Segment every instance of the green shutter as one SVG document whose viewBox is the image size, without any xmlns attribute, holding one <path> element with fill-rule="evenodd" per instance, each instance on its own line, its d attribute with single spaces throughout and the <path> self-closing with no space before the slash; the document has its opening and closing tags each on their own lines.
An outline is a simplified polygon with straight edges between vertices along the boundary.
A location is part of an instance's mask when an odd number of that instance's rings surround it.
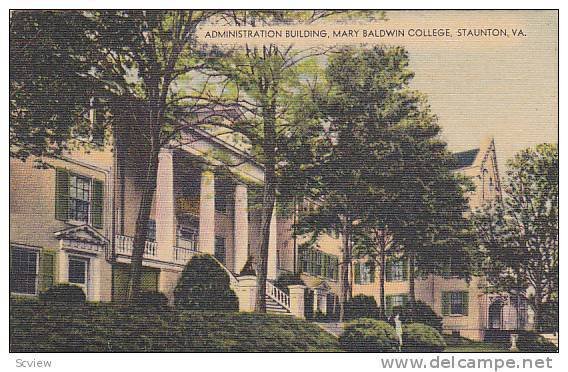
<svg viewBox="0 0 568 372">
<path fill-rule="evenodd" d="M 150 269 L 143 269 L 141 277 L 141 289 L 145 291 L 153 292 L 157 292 L 158 290 L 158 285 L 159 271 L 157 271 Z"/>
<path fill-rule="evenodd" d="M 468 315 L 469 299 L 469 293 L 466 291 L 461 292 L 462 298 L 463 315 L 467 316 Z"/>
<path fill-rule="evenodd" d="M 335 257 L 333 257 L 333 264 L 332 262 L 333 268 L 333 278 L 334 280 L 338 280 L 339 264 L 339 258 Z"/>
<path fill-rule="evenodd" d="M 386 281 L 392 281 L 391 261 L 392 260 L 387 260 L 385 264 L 385 273 Z"/>
<path fill-rule="evenodd" d="M 91 211 L 91 219 L 93 227 L 98 228 L 103 228 L 103 212 L 104 190 L 104 184 L 102 181 L 94 179 L 93 182 L 93 189 Z"/>
<path fill-rule="evenodd" d="M 67 170 L 61 168 L 57 168 L 56 171 L 55 201 L 55 216 L 57 220 L 66 221 L 68 218 L 69 190 L 69 174 Z"/>
<path fill-rule="evenodd" d="M 403 279 L 404 281 L 408 280 L 409 274 L 409 268 L 408 261 L 407 259 L 403 259 Z"/>
<path fill-rule="evenodd" d="M 386 313 L 387 315 L 391 315 L 392 311 L 392 296 L 385 296 L 385 305 Z"/>
<path fill-rule="evenodd" d="M 450 311 L 450 293 L 448 292 L 442 292 L 442 315 L 447 316 L 445 315 L 449 315 Z"/>
<path fill-rule="evenodd" d="M 321 275 L 324 277 L 326 277 L 328 276 L 328 272 L 329 258 L 327 254 L 323 254 L 322 259 L 322 271 Z"/>
<path fill-rule="evenodd" d="M 370 266 L 370 282 L 373 283 L 375 282 L 375 263 L 371 261 L 368 262 L 368 263 Z"/>
<path fill-rule="evenodd" d="M 51 251 L 42 251 L 40 255 L 39 280 L 39 291 L 45 291 L 53 286 L 54 282 L 55 270 L 55 257 L 56 253 Z"/>
<path fill-rule="evenodd" d="M 408 295 L 404 294 L 405 295 L 402 295 L 403 302 L 403 306 L 406 306 L 408 303 Z"/>
<path fill-rule="evenodd" d="M 354 271 L 354 276 L 355 284 L 359 284 L 361 283 L 360 272 L 360 264 L 359 262 L 355 262 Z"/>
</svg>

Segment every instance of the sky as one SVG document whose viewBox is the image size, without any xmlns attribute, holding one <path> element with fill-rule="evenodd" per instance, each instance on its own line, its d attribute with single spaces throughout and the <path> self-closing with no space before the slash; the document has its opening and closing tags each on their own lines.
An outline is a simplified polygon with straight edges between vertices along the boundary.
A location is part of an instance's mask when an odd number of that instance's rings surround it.
<svg viewBox="0 0 568 372">
<path fill-rule="evenodd" d="M 451 151 L 460 151 L 478 147 L 481 141 L 487 136 L 494 137 L 501 176 L 505 176 L 506 160 L 511 158 L 521 149 L 544 142 L 558 143 L 558 46 L 557 42 L 558 26 L 556 12 L 551 11 L 391 11 L 386 13 L 390 23 L 445 25 L 449 23 L 490 24 L 523 29 L 526 36 L 518 39 L 501 41 L 488 41 L 471 39 L 454 41 L 402 42 L 409 52 L 411 68 L 416 72 L 412 86 L 427 94 L 429 102 L 443 129 L 442 137 L 446 140 Z"/>
</svg>

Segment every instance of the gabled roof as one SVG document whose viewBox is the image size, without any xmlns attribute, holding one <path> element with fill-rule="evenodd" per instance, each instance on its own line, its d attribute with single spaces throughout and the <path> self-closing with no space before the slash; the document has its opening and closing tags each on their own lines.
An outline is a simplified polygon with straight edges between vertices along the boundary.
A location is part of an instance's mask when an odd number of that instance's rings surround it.
<svg viewBox="0 0 568 372">
<path fill-rule="evenodd" d="M 473 165 L 479 153 L 480 148 L 473 149 L 464 151 L 453 154 L 456 163 L 453 169 L 459 169 L 469 167 Z"/>
<path fill-rule="evenodd" d="M 85 223 L 84 225 L 77 226 L 58 231 L 54 233 L 57 239 L 62 240 L 78 241 L 92 244 L 103 245 L 110 243 L 104 236 L 94 229 Z"/>
</svg>

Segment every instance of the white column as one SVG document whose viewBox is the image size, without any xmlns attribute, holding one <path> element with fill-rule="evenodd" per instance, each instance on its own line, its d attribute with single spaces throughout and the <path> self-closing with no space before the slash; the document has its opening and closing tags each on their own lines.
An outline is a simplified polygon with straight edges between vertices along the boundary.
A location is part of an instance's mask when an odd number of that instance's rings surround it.
<svg viewBox="0 0 568 372">
<path fill-rule="evenodd" d="M 248 203 L 247 186 L 243 184 L 238 183 L 235 188 L 234 224 L 234 272 L 238 275 L 246 263 L 248 256 L 248 243 L 249 241 L 248 236 L 249 232 L 248 213 Z"/>
<path fill-rule="evenodd" d="M 270 227 L 270 232 L 268 252 L 268 261 L 267 278 L 271 280 L 277 280 L 277 221 L 276 204 L 275 204 L 271 220 Z"/>
<path fill-rule="evenodd" d="M 174 182 L 173 155 L 170 149 L 164 149 L 160 151 L 157 178 L 155 213 L 156 229 L 157 257 L 165 261 L 171 261 L 173 257 L 173 248 L 175 244 L 175 217 L 174 194 Z"/>
<path fill-rule="evenodd" d="M 290 311 L 293 316 L 303 319 L 305 318 L 304 305 L 304 296 L 306 287 L 302 285 L 288 285 L 290 300 Z"/>
<path fill-rule="evenodd" d="M 215 241 L 215 184 L 213 171 L 208 170 L 203 170 L 201 176 L 200 200 L 199 219 L 199 251 L 213 255 L 214 255 Z"/>
<path fill-rule="evenodd" d="M 67 254 L 63 249 L 62 251 L 61 247 L 57 255 L 58 257 L 58 261 L 57 265 L 58 271 L 58 283 L 67 283 L 68 281 L 68 259 Z"/>
</svg>

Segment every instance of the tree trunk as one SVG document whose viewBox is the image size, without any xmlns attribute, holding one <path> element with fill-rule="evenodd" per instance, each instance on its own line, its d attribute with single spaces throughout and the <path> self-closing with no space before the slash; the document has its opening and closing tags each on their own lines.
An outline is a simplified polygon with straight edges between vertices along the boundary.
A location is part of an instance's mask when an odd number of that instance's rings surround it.
<svg viewBox="0 0 568 372">
<path fill-rule="evenodd" d="M 265 169 L 262 212 L 261 223 L 261 241 L 257 266 L 257 292 L 255 304 L 255 312 L 266 313 L 266 286 L 268 263 L 270 232 L 270 226 L 276 199 L 276 139 L 275 116 L 275 109 L 272 105 L 267 107 L 263 116 L 264 126 L 264 145 L 263 147 L 265 159 L 264 165 Z"/>
<path fill-rule="evenodd" d="M 340 267 L 340 296 L 339 300 L 340 304 L 340 308 L 339 321 L 343 322 L 345 318 L 345 305 L 349 299 L 349 289 L 350 285 L 349 280 L 349 267 L 351 262 L 350 241 L 350 233 L 347 221 L 344 220 L 342 230 L 342 243 L 343 247 L 342 252 L 342 261 Z"/>
<path fill-rule="evenodd" d="M 543 298 L 542 293 L 540 289 L 535 288 L 534 303 L 533 309 L 534 311 L 534 323 L 535 331 L 540 332 L 542 328 L 541 320 L 542 316 L 541 312 L 542 296 Z"/>
<path fill-rule="evenodd" d="M 415 257 L 413 253 L 412 252 L 409 256 L 409 265 L 408 263 L 409 269 L 409 302 L 412 309 L 414 309 L 416 301 L 415 286 Z"/>
<path fill-rule="evenodd" d="M 379 243 L 378 241 L 379 247 L 380 272 L 379 283 L 380 290 L 379 305 L 379 315 L 381 319 L 386 319 L 385 298 L 385 290 L 386 268 L 386 249 L 385 244 L 384 234 L 383 236 L 379 237 Z"/>
<path fill-rule="evenodd" d="M 136 223 L 135 235 L 133 241 L 133 247 L 131 259 L 131 271 L 128 292 L 128 300 L 131 301 L 137 298 L 140 292 L 142 268 L 143 257 L 147 235 L 148 221 L 150 216 L 151 208 L 156 187 L 158 163 L 158 157 L 160 149 L 159 143 L 156 139 L 151 145 L 144 182 L 142 195 Z"/>
</svg>

